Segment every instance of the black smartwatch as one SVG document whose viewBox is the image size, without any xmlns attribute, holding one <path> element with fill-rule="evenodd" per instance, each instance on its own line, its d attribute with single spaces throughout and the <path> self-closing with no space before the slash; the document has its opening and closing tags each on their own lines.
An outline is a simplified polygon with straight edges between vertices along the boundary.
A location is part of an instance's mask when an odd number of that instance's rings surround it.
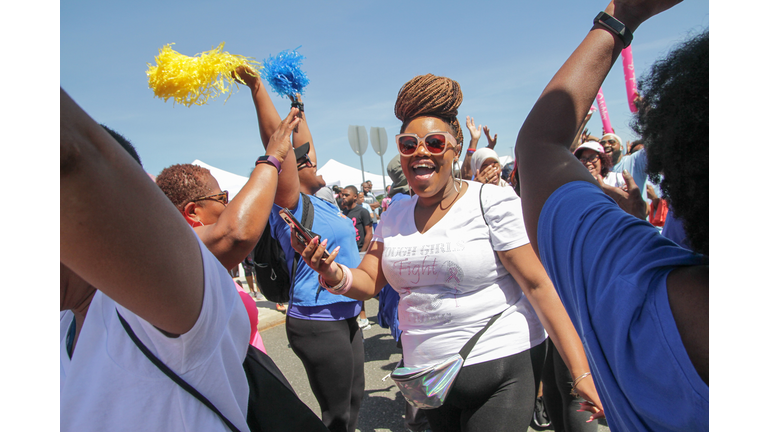
<svg viewBox="0 0 768 432">
<path fill-rule="evenodd" d="M 255 165 L 258 166 L 258 165 L 263 163 L 267 163 L 274 166 L 277 170 L 279 175 L 281 172 L 281 163 L 274 156 L 268 155 L 270 156 L 266 155 L 258 158 Z"/>
<path fill-rule="evenodd" d="M 609 14 L 608 14 L 601 10 L 593 21 L 593 24 L 600 24 L 618 36 L 624 44 L 624 48 L 630 47 L 633 37 L 632 33 L 628 30 L 624 24 Z"/>
</svg>

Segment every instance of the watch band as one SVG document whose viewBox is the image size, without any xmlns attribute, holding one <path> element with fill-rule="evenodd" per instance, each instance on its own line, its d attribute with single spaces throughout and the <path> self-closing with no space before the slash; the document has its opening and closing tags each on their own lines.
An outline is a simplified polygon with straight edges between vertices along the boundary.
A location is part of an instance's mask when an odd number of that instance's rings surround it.
<svg viewBox="0 0 768 432">
<path fill-rule="evenodd" d="M 273 156 L 269 155 L 265 155 L 258 158 L 255 165 L 258 166 L 258 165 L 263 163 L 267 163 L 274 166 L 277 170 L 279 175 L 282 171 L 281 167 L 281 163 Z"/>
<path fill-rule="evenodd" d="M 602 11 L 600 11 L 593 21 L 593 24 L 600 24 L 619 37 L 624 44 L 624 48 L 629 47 L 633 39 L 633 34 L 628 30 L 624 24 L 609 14 Z"/>
</svg>

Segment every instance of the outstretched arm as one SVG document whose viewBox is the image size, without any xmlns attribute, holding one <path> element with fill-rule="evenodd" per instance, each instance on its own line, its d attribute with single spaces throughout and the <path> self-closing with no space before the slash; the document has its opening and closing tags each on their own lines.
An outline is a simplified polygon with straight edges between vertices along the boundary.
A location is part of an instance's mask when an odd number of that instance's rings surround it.
<svg viewBox="0 0 768 432">
<path fill-rule="evenodd" d="M 134 160 L 120 147 L 108 133 L 82 110 L 65 92 L 60 90 L 60 257 L 61 263 L 108 296 L 158 328 L 172 334 L 183 334 L 190 330 L 197 320 L 202 306 L 204 284 L 202 258 L 197 238 L 181 214 Z"/>
<path fill-rule="evenodd" d="M 281 123 L 281 119 L 275 107 L 261 78 L 248 68 L 244 66 L 236 68 L 236 73 L 243 82 L 250 88 L 256 111 L 262 142 L 266 149 L 270 138 L 277 130 Z M 276 194 L 274 203 L 281 207 L 293 209 L 297 205 L 299 197 L 299 181 L 295 155 L 293 151 L 289 151 L 282 165 L 282 172 L 279 176 Z"/>
<path fill-rule="evenodd" d="M 601 25 L 596 24 L 583 41 L 552 79 L 536 102 L 520 130 L 516 145 L 516 154 L 520 161 L 519 170 L 525 225 L 534 250 L 538 255 L 537 231 L 538 219 L 542 208 L 548 197 L 557 189 L 566 183 L 579 180 L 598 184 L 582 164 L 569 152 L 569 147 L 582 121 L 585 117 L 602 83 L 624 46 L 620 39 Z M 627 29 L 634 32 L 640 24 L 652 16 L 671 7 L 681 0 L 617 0 L 606 7 L 605 11 L 626 25 Z"/>
</svg>

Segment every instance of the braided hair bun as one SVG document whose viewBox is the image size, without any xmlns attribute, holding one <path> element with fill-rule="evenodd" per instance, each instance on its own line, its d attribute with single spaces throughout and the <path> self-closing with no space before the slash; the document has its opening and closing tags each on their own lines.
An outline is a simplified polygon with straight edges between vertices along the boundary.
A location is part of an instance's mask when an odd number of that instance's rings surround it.
<svg viewBox="0 0 768 432">
<path fill-rule="evenodd" d="M 415 77 L 402 86 L 398 94 L 394 109 L 396 117 L 403 122 L 400 133 L 404 131 L 407 124 L 416 117 L 426 116 L 437 117 L 449 124 L 454 130 L 456 139 L 459 145 L 463 145 L 463 133 L 457 118 L 459 105 L 463 102 L 463 97 L 459 83 L 447 77 L 440 77 L 430 74 Z"/>
</svg>

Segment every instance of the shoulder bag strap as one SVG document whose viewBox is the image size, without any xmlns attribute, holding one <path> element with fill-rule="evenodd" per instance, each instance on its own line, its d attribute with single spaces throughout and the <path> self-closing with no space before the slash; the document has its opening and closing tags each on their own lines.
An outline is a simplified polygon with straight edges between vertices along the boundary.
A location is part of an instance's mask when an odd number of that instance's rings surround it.
<svg viewBox="0 0 768 432">
<path fill-rule="evenodd" d="M 192 395 L 219 416 L 229 429 L 235 432 L 239 432 L 239 430 L 206 398 L 193 387 L 181 378 L 152 353 L 137 337 L 130 326 L 116 309 L 117 314 L 124 329 L 135 344 L 150 361 L 178 385 Z"/>
<path fill-rule="evenodd" d="M 502 311 L 491 317 L 487 324 L 466 343 L 462 348 L 459 353 L 464 360 L 466 360 L 470 352 L 478 341 L 480 337 L 484 334 L 493 323 L 500 318 L 500 317 L 508 308 Z"/>
<path fill-rule="evenodd" d="M 485 215 L 483 206 L 482 197 L 482 189 L 485 185 L 486 184 L 482 184 L 480 188 L 479 194 L 479 198 L 481 213 L 484 221 L 487 226 L 488 226 L 487 220 L 485 219 Z"/>
</svg>

